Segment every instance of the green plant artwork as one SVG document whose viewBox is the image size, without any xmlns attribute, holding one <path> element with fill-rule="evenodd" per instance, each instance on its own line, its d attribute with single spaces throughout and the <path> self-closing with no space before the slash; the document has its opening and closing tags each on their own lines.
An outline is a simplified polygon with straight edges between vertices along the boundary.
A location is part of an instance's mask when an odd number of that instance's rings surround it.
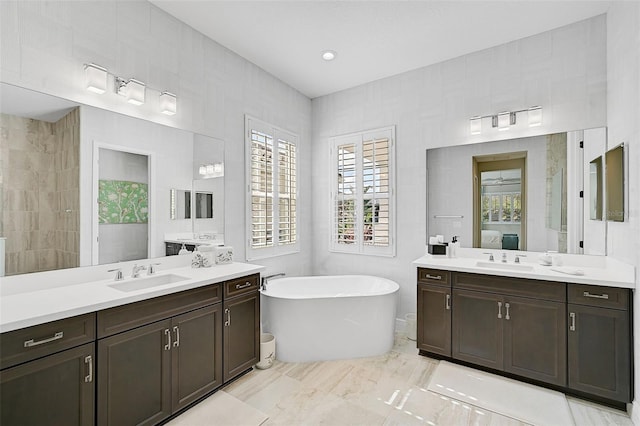
<svg viewBox="0 0 640 426">
<path fill-rule="evenodd" d="M 148 223 L 148 185 L 144 183 L 114 180 L 99 180 L 98 209 L 99 223 L 106 224 L 141 223 Z"/>
</svg>

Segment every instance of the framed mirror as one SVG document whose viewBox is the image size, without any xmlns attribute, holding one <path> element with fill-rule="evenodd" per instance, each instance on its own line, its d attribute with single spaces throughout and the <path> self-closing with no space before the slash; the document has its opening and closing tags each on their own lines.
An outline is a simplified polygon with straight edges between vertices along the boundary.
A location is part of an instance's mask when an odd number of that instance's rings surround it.
<svg viewBox="0 0 640 426">
<path fill-rule="evenodd" d="M 603 170 L 602 157 L 600 156 L 589 162 L 589 182 L 590 194 L 588 202 L 589 214 L 589 218 L 592 220 L 602 220 L 603 202 Z"/>
<path fill-rule="evenodd" d="M 624 175 L 625 171 L 624 162 L 624 143 L 606 152 L 605 163 L 606 177 L 605 181 L 606 187 L 605 195 L 606 199 L 606 220 L 610 221 L 623 222 L 625 214 L 624 203 L 625 203 L 624 190 Z"/>
</svg>

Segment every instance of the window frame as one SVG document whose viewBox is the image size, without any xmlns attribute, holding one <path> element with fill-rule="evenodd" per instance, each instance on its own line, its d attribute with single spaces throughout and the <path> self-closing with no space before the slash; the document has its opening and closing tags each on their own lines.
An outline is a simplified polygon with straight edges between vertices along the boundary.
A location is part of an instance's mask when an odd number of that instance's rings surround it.
<svg viewBox="0 0 640 426">
<path fill-rule="evenodd" d="M 329 166 L 330 180 L 329 201 L 330 205 L 329 232 L 329 252 L 388 257 L 396 257 L 396 227 L 397 223 L 396 208 L 396 181 L 395 177 L 396 161 L 395 149 L 396 143 L 395 125 L 337 136 L 329 138 L 330 162 Z M 364 186 L 365 169 L 363 155 L 363 143 L 382 139 L 388 139 L 388 197 L 375 197 L 376 193 L 365 193 Z M 388 246 L 378 246 L 370 244 L 365 244 L 363 231 L 364 227 L 364 202 L 371 199 L 387 199 L 389 205 Z M 355 145 L 354 153 L 355 157 L 355 191 L 354 195 L 345 196 L 343 192 L 339 200 L 339 176 L 338 164 L 339 146 Z M 355 240 L 353 244 L 346 244 L 339 242 L 337 228 L 339 224 L 337 216 L 338 201 L 355 200 L 355 217 L 354 232 Z"/>
<path fill-rule="evenodd" d="M 250 261 L 291 254 L 300 253 L 299 201 L 300 197 L 299 176 L 299 136 L 295 133 L 281 128 L 251 116 L 245 114 L 245 182 L 246 186 L 245 207 L 245 214 L 246 260 Z M 264 247 L 253 247 L 252 186 L 252 131 L 257 131 L 271 136 L 273 140 L 273 153 L 271 158 L 272 192 L 271 215 L 272 237 L 272 244 Z M 295 190 L 293 194 L 295 198 L 295 217 L 292 223 L 295 228 L 295 243 L 280 243 L 280 236 L 280 179 L 279 149 L 279 140 L 283 140 L 295 146 L 295 152 L 293 157 L 295 161 Z M 291 200 L 291 196 L 281 197 Z"/>
</svg>

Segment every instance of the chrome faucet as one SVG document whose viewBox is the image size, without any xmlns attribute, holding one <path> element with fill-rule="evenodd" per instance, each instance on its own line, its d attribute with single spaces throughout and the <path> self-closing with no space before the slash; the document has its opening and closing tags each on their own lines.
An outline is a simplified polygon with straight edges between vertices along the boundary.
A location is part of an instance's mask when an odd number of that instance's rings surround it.
<svg viewBox="0 0 640 426">
<path fill-rule="evenodd" d="M 489 255 L 489 259 L 488 260 L 493 262 L 494 261 L 494 257 L 493 253 L 488 252 L 486 252 L 482 254 L 486 254 Z"/>
<path fill-rule="evenodd" d="M 503 252 L 502 254 L 502 258 L 501 262 L 503 263 L 507 263 L 507 254 Z"/>
<path fill-rule="evenodd" d="M 160 265 L 160 263 L 151 263 L 148 268 L 147 270 L 147 274 L 149 275 L 153 275 L 156 273 L 156 269 L 158 268 L 154 267 Z"/>
<path fill-rule="evenodd" d="M 262 277 L 261 284 L 261 289 L 262 291 L 266 291 L 266 287 L 268 280 L 277 277 L 284 277 L 285 275 L 285 273 L 279 273 L 271 275 L 264 277 Z"/>
<path fill-rule="evenodd" d="M 520 258 L 523 257 L 527 257 L 526 255 L 520 254 L 516 254 L 514 261 L 514 263 L 520 263 Z"/>
<path fill-rule="evenodd" d="M 136 264 L 134 264 L 132 271 L 131 278 L 138 278 L 141 270 L 145 270 L 148 269 L 144 266 L 139 266 Z"/>
<path fill-rule="evenodd" d="M 123 280 L 123 274 L 121 268 L 118 268 L 114 269 L 108 270 L 108 272 L 116 272 L 116 274 L 114 278 L 114 281 L 118 281 Z"/>
</svg>

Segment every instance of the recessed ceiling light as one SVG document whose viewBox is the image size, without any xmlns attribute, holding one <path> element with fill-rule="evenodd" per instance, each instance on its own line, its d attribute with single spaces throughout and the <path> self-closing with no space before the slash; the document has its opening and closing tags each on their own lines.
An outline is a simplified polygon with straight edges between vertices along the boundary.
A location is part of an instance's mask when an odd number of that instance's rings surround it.
<svg viewBox="0 0 640 426">
<path fill-rule="evenodd" d="M 338 54 L 334 51 L 330 50 L 327 50 L 322 52 L 322 58 L 326 61 L 332 61 L 337 55 Z"/>
</svg>

